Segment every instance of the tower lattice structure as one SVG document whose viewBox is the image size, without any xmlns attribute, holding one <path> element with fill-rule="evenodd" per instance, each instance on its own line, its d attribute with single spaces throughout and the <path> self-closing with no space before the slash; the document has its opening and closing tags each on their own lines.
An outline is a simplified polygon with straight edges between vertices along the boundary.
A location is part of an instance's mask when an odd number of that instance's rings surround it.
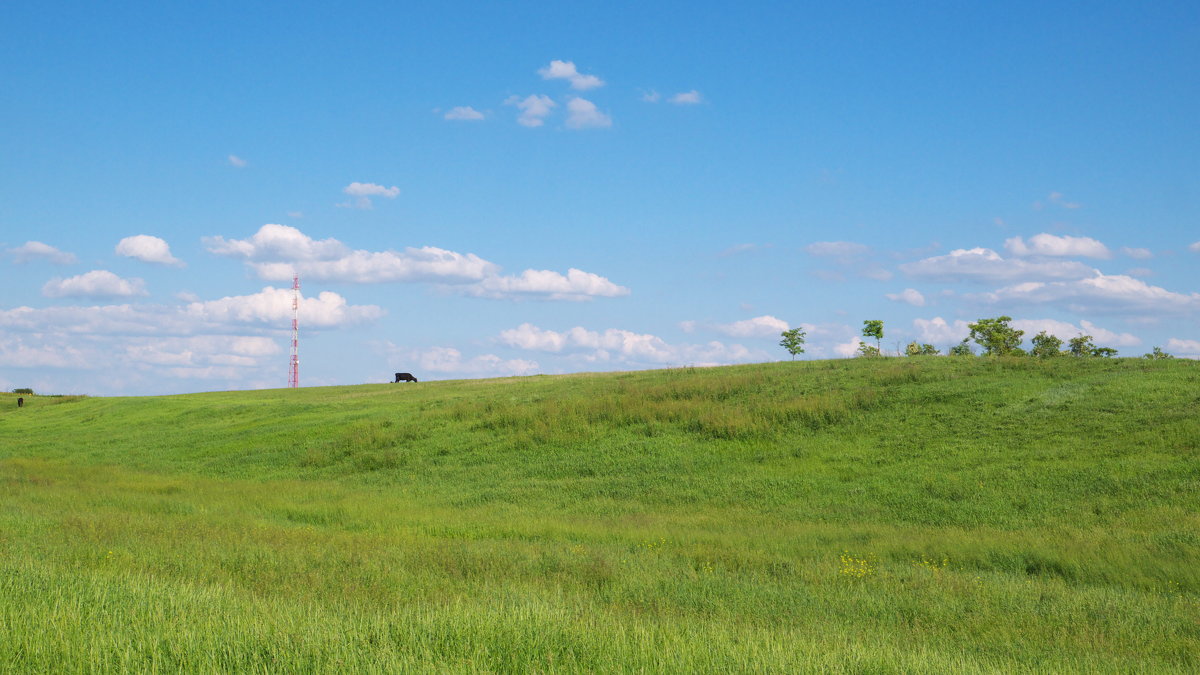
<svg viewBox="0 0 1200 675">
<path fill-rule="evenodd" d="M 293 295 L 292 308 L 293 310 L 291 348 L 288 387 L 297 389 L 299 381 L 298 336 L 298 314 L 300 295 L 300 286 L 298 274 L 295 274 L 293 278 Z"/>
</svg>

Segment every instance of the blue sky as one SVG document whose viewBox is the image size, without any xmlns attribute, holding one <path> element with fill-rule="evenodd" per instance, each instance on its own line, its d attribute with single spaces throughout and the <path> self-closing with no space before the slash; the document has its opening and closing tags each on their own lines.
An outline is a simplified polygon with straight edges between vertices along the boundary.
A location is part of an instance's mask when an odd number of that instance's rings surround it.
<svg viewBox="0 0 1200 675">
<path fill-rule="evenodd" d="M 301 385 L 383 382 L 399 369 L 434 379 L 753 362 L 788 357 L 777 343 L 783 327 L 808 330 L 808 359 L 853 355 L 864 318 L 885 320 L 885 350 L 916 340 L 947 348 L 980 317 L 1011 315 L 1029 338 L 1043 328 L 1065 339 L 1084 332 L 1132 357 L 1159 346 L 1179 356 L 1200 357 L 1200 77 L 1200 7 L 1193 3 L 917 3 L 705 3 L 434 4 L 288 2 L 16 5 L 6 10 L 0 40 L 0 388 L 100 395 L 147 394 L 283 386 L 287 383 L 291 270 L 301 274 Z"/>
</svg>

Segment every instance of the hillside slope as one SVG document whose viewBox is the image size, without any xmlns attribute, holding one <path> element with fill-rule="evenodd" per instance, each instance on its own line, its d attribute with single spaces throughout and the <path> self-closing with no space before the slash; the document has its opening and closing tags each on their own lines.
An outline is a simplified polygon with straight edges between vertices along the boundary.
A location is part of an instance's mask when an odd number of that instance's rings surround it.
<svg viewBox="0 0 1200 675">
<path fill-rule="evenodd" d="M 33 398 L 19 411 L 9 396 L 0 399 L 0 661 L 13 669 L 158 669 L 744 670 L 1193 670 L 1200 666 L 1200 363 L 1094 359 L 1020 360 L 925 358 L 782 363 L 721 368 L 132 398 Z"/>
</svg>

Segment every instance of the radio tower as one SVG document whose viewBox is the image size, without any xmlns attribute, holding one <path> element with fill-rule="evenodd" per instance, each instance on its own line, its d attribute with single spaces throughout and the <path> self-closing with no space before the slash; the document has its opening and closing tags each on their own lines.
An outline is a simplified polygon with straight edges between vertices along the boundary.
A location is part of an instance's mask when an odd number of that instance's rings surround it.
<svg viewBox="0 0 1200 675">
<path fill-rule="evenodd" d="M 298 388 L 298 311 L 300 295 L 300 286 L 298 274 L 294 274 L 293 283 L 293 301 L 292 306 L 293 312 L 291 350 L 288 387 L 292 388 Z"/>
</svg>

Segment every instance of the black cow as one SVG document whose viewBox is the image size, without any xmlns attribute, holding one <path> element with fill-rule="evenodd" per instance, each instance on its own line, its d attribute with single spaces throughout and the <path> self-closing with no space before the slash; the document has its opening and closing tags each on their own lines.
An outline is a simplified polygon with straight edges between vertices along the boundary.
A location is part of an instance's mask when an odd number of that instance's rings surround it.
<svg viewBox="0 0 1200 675">
<path fill-rule="evenodd" d="M 24 401 L 23 397 L 18 397 L 17 401 L 17 405 L 19 408 L 24 406 Z"/>
<path fill-rule="evenodd" d="M 411 382 L 415 383 L 418 382 L 417 378 L 410 373 L 405 372 L 401 373 L 397 372 L 399 373 L 395 373 L 395 378 L 394 383 L 405 382 Z"/>
</svg>

